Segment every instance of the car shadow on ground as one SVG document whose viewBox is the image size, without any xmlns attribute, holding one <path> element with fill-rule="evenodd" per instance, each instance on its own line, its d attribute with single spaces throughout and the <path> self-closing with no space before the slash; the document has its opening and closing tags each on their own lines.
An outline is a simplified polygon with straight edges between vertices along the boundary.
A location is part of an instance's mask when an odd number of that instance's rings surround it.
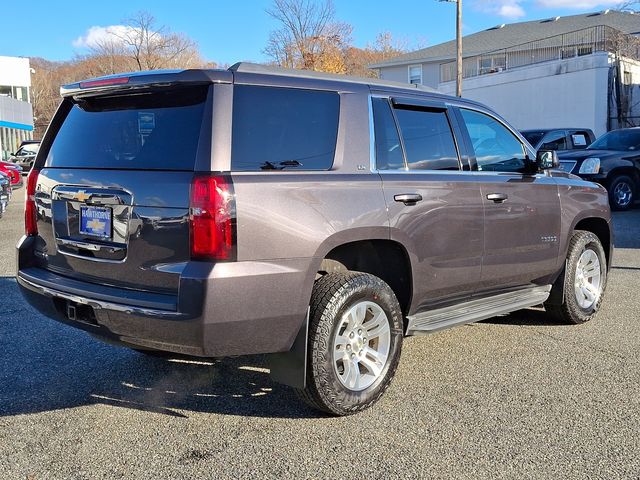
<svg viewBox="0 0 640 480">
<path fill-rule="evenodd" d="M 99 403 L 136 409 L 178 417 L 188 417 L 190 412 L 199 412 L 246 416 L 294 418 L 317 417 L 321 415 L 298 400 L 292 389 L 275 383 L 270 379 L 264 356 L 230 358 L 218 360 L 194 359 L 184 357 L 158 358 L 127 349 L 104 344 L 87 334 L 44 317 L 28 306 L 21 297 L 14 279 L 0 276 L 0 290 L 12 301 L 0 307 L 0 417 L 41 412 Z"/>
<path fill-rule="evenodd" d="M 560 323 L 552 317 L 541 307 L 533 308 L 521 310 L 505 315 L 493 317 L 482 321 L 482 323 L 501 325 L 534 326 L 565 326 L 566 324 Z"/>
<path fill-rule="evenodd" d="M 615 226 L 614 244 L 616 248 L 633 249 L 640 248 L 640 208 L 636 208 L 631 210 L 623 212 L 613 212 L 612 214 L 613 222 Z"/>
</svg>

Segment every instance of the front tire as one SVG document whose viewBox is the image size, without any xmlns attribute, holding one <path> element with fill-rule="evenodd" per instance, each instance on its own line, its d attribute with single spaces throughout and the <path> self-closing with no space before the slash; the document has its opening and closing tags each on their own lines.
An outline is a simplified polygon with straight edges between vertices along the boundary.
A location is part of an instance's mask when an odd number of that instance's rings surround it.
<svg viewBox="0 0 640 480">
<path fill-rule="evenodd" d="M 393 291 L 384 281 L 372 275 L 358 272 L 330 273 L 317 280 L 313 290 L 310 308 L 306 388 L 297 390 L 298 396 L 313 408 L 335 415 L 349 415 L 364 410 L 373 404 L 383 395 L 395 373 L 400 357 L 403 335 L 403 318 L 400 306 Z"/>
<path fill-rule="evenodd" d="M 601 243 L 597 236 L 591 232 L 585 231 L 575 231 L 570 241 L 565 269 L 553 286 L 551 298 L 562 298 L 562 305 L 545 303 L 546 311 L 562 323 L 581 324 L 592 320 L 600 309 L 603 300 L 607 278 L 607 271 L 606 256 Z"/>
<path fill-rule="evenodd" d="M 621 211 L 627 210 L 633 206 L 637 189 L 635 183 L 632 178 L 626 175 L 618 175 L 613 178 L 609 185 L 609 189 L 608 189 L 611 208 L 614 210 Z"/>
</svg>

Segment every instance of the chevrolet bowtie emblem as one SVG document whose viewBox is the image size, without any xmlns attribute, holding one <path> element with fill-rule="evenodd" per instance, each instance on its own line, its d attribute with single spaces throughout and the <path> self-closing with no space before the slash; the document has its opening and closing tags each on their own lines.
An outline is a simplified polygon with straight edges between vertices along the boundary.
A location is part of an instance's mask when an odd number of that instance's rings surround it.
<svg viewBox="0 0 640 480">
<path fill-rule="evenodd" d="M 85 194 L 87 193 L 83 190 L 79 190 L 73 197 L 74 199 L 79 201 L 82 202 L 83 202 L 90 198 L 92 196 L 89 194 Z"/>
<path fill-rule="evenodd" d="M 87 227 L 91 228 L 92 230 L 97 231 L 103 230 L 107 223 L 103 222 L 102 222 L 97 219 L 94 219 L 89 222 L 87 222 Z"/>
</svg>

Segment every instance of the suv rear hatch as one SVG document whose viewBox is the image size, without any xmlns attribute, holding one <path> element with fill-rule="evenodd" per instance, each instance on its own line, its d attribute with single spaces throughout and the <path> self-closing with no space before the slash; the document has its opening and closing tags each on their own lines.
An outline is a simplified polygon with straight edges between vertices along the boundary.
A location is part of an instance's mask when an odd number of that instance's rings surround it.
<svg viewBox="0 0 640 480">
<path fill-rule="evenodd" d="M 38 161 L 46 155 L 38 176 L 35 200 L 39 238 L 35 253 L 41 267 L 66 277 L 100 284 L 161 293 L 177 294 L 180 273 L 190 258 L 189 225 L 189 200 L 194 171 L 210 169 L 211 111 L 212 85 L 203 83 L 196 85 L 151 86 L 129 90 L 101 90 L 92 94 L 65 98 L 43 143 L 43 151 Z"/>
</svg>

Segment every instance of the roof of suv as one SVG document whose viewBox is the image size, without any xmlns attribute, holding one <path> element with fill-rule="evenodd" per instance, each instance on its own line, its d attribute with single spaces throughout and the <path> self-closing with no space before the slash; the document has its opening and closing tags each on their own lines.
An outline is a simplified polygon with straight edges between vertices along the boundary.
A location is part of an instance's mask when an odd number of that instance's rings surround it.
<svg viewBox="0 0 640 480">
<path fill-rule="evenodd" d="M 62 96 L 79 96 L 105 90 L 120 89 L 134 89 L 152 84 L 163 85 L 195 83 L 231 83 L 235 74 L 251 74 L 337 82 L 366 85 L 377 87 L 399 89 L 404 90 L 408 93 L 429 93 L 444 97 L 446 96 L 429 87 L 397 82 L 385 81 L 373 78 L 367 78 L 303 70 L 289 69 L 273 66 L 241 62 L 233 65 L 227 70 L 215 69 L 157 70 L 116 74 L 85 80 L 62 86 L 60 92 Z"/>
<path fill-rule="evenodd" d="M 561 130 L 576 131 L 587 131 L 591 132 L 591 129 L 587 128 L 575 128 L 565 127 L 561 127 L 559 128 L 550 128 L 530 129 L 520 130 L 522 134 L 523 133 L 532 133 L 536 132 L 545 133 Z"/>
</svg>

